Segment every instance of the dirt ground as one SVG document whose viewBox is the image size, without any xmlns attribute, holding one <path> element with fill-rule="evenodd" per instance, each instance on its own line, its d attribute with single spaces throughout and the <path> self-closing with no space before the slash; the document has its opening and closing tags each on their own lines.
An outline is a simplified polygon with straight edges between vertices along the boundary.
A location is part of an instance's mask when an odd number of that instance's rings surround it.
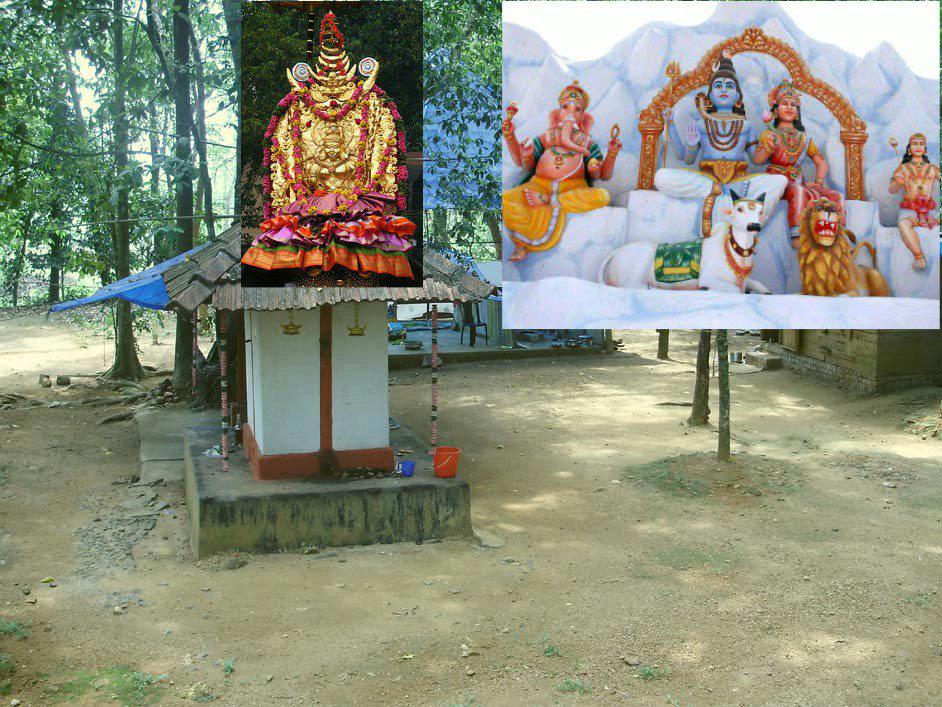
<svg viewBox="0 0 942 707">
<path fill-rule="evenodd" d="M 133 420 L 99 426 L 102 409 L 64 407 L 0 410 L 0 654 L 0 677 L 11 681 L 1 704 L 194 704 L 194 699 L 229 705 L 942 705 L 942 442 L 910 433 L 910 422 L 937 411 L 942 389 L 930 387 L 877 397 L 855 396 L 785 370 L 733 375 L 734 465 L 720 466 L 709 456 L 716 444 L 716 428 L 687 428 L 695 352 L 694 333 L 673 332 L 670 362 L 657 362 L 655 332 L 617 332 L 627 350 L 608 356 L 445 366 L 440 392 L 440 441 L 462 447 L 461 471 L 471 483 L 473 523 L 507 541 L 496 550 L 461 541 L 335 549 L 312 555 L 290 553 L 194 563 L 188 554 L 182 490 L 169 485 L 153 489 L 169 507 L 126 529 L 114 521 L 152 491 L 126 483 L 138 470 L 138 438 Z M 94 337 L 85 349 L 72 326 L 27 317 L 0 322 L 0 393 L 19 393 L 48 402 L 88 396 L 90 388 L 40 389 L 36 375 L 100 370 L 111 346 Z M 428 429 L 428 372 L 399 371 L 391 389 L 392 415 L 415 430 Z M 172 331 L 163 346 L 143 345 L 143 362 L 165 369 L 171 357 Z M 734 337 L 733 350 L 755 346 L 754 337 Z"/>
</svg>

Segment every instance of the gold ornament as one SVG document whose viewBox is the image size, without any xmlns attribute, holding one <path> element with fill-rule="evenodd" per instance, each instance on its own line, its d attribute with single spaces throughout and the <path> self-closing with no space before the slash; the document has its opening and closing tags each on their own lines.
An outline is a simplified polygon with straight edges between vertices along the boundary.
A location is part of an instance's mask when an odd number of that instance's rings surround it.
<svg viewBox="0 0 942 707">
<path fill-rule="evenodd" d="M 359 302 L 354 302 L 354 326 L 348 327 L 349 336 L 365 336 L 366 325 L 361 326 L 359 320 Z"/>
<path fill-rule="evenodd" d="M 295 323 L 293 319 L 293 310 L 288 310 L 289 319 L 288 323 L 280 324 L 284 334 L 289 336 L 298 335 L 302 329 L 302 325 Z"/>
<path fill-rule="evenodd" d="M 286 70 L 294 99 L 277 121 L 272 136 L 270 172 L 271 186 L 270 200 L 272 208 L 276 211 L 318 190 L 352 196 L 356 187 L 365 188 L 373 182 L 372 190 L 393 196 L 399 192 L 396 177 L 398 167 L 397 130 L 392 111 L 380 96 L 372 92 L 379 69 L 379 62 L 369 57 L 353 67 L 343 47 L 343 40 L 332 13 L 328 13 L 322 22 L 320 50 L 315 69 L 303 63 Z M 356 79 L 357 68 L 367 77 L 361 83 Z M 364 129 L 367 135 L 361 146 L 361 133 Z M 301 171 L 300 182 L 295 172 L 298 166 Z M 357 159 L 362 146 L 363 160 Z M 390 154 L 384 154 L 391 145 Z M 301 150 L 297 158 L 296 147 Z"/>
</svg>

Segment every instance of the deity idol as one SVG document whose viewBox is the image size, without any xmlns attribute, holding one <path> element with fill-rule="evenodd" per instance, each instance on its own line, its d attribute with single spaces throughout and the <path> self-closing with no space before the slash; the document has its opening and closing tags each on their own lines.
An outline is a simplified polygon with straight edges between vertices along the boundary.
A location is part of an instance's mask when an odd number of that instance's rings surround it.
<svg viewBox="0 0 942 707">
<path fill-rule="evenodd" d="M 826 199 L 836 205 L 842 224 L 846 221 L 842 194 L 824 186 L 824 182 L 828 169 L 828 163 L 810 136 L 806 133 L 801 120 L 801 96 L 790 81 L 784 80 L 768 94 L 769 111 L 764 112 L 763 119 L 766 124 L 772 123 L 762 134 L 753 160 L 758 164 L 768 161 L 767 173 L 784 175 L 788 181 L 783 195 L 789 206 L 788 221 L 792 248 L 798 248 L 800 215 L 809 203 L 819 199 Z M 809 183 L 805 181 L 802 171 L 802 166 L 806 157 L 815 165 L 815 179 Z"/>
<path fill-rule="evenodd" d="M 557 244 L 563 232 L 567 214 L 587 212 L 609 205 L 609 193 L 604 189 L 590 187 L 590 179 L 610 179 L 621 144 L 618 138 L 618 125 L 612 128 L 608 153 L 603 157 L 600 146 L 589 134 L 595 118 L 587 112 L 590 96 L 575 80 L 559 94 L 559 108 L 550 112 L 548 128 L 541 136 L 519 143 L 514 132 L 513 117 L 517 109 L 512 104 L 502 125 L 502 130 L 514 163 L 527 172 L 520 185 L 504 193 L 502 199 L 503 220 L 515 245 L 509 261 L 520 262 L 531 252 L 549 250 Z"/>
<path fill-rule="evenodd" d="M 316 72 L 303 62 L 286 71 L 292 91 L 282 99 L 264 137 L 272 142 L 264 150 L 264 165 L 270 169 L 264 180 L 266 199 L 262 232 L 243 256 L 242 263 L 267 270 L 302 269 L 311 272 L 326 272 L 339 265 L 363 276 L 373 273 L 412 278 L 413 274 L 406 252 L 413 247 L 414 222 L 398 214 L 406 209 L 405 136 L 396 106 L 375 83 L 379 62 L 367 57 L 352 69 L 344 48 L 344 40 L 332 12 L 327 12 L 320 26 L 320 50 Z M 356 79 L 357 68 L 364 79 Z"/>
<path fill-rule="evenodd" d="M 939 168 L 931 163 L 926 154 L 927 145 L 925 136 L 919 132 L 911 136 L 901 164 L 894 172 L 889 187 L 889 192 L 894 194 L 904 189 L 904 198 L 900 204 L 898 227 L 902 240 L 914 257 L 913 267 L 917 270 L 925 270 L 926 261 L 915 227 L 935 228 L 939 222 L 934 214 L 937 204 L 931 196 L 932 190 L 940 175 Z"/>
<path fill-rule="evenodd" d="M 707 94 L 699 93 L 694 100 L 700 117 L 690 125 L 686 139 L 682 139 L 672 119 L 674 114 L 669 110 L 664 114 L 668 124 L 669 142 L 676 157 L 688 164 L 694 164 L 699 154 L 698 170 L 663 168 L 656 171 L 654 183 L 657 190 L 674 197 L 703 199 L 701 230 L 703 237 L 710 237 L 714 203 L 721 194 L 729 194 L 730 185 L 735 184 L 738 192 L 765 195 L 762 220 L 767 220 L 786 187 L 787 181 L 784 176 L 776 174 L 748 174 L 748 150 L 757 144 L 752 126 L 746 119 L 742 93 L 731 58 L 725 54 L 715 63 Z"/>
</svg>

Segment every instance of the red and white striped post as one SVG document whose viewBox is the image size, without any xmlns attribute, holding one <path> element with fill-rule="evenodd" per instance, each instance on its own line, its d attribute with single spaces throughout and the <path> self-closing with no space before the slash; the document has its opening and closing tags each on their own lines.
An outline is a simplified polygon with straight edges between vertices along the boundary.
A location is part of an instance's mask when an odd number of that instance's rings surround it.
<svg viewBox="0 0 942 707">
<path fill-rule="evenodd" d="M 193 310 L 191 319 L 192 331 L 192 362 L 191 366 L 192 370 L 191 397 L 195 398 L 197 394 L 197 370 L 198 334 L 199 312 L 198 307 Z"/>
<path fill-rule="evenodd" d="M 219 349 L 221 404 L 221 431 L 222 435 L 221 446 L 223 472 L 229 472 L 229 446 L 228 423 L 228 392 L 226 342 L 226 321 L 225 312 L 217 309 L 217 316 L 219 324 L 219 338 L 218 345 Z"/>
<path fill-rule="evenodd" d="M 437 333 L 438 311 L 437 304 L 432 304 L 431 364 L 431 454 L 434 460 L 435 451 L 437 444 L 438 391 L 438 340 Z"/>
</svg>

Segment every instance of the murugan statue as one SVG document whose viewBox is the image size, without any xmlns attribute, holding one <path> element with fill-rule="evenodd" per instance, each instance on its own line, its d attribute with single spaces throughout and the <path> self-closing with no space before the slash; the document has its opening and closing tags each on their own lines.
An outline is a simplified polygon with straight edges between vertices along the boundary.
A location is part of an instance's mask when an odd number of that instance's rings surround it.
<svg viewBox="0 0 942 707">
<path fill-rule="evenodd" d="M 793 249 L 798 247 L 800 215 L 809 203 L 819 199 L 826 199 L 836 205 L 842 223 L 846 222 L 843 195 L 823 185 L 828 171 L 828 163 L 811 137 L 806 132 L 801 120 L 801 95 L 790 81 L 784 80 L 768 93 L 769 110 L 764 113 L 763 120 L 769 126 L 760 136 L 753 160 L 758 164 L 768 162 L 767 173 L 783 175 L 788 179 L 783 198 L 788 202 L 789 233 Z M 815 179 L 806 183 L 802 170 L 802 166 L 807 156 L 815 166 Z"/>
<path fill-rule="evenodd" d="M 594 118 L 588 111 L 589 95 L 577 80 L 563 89 L 558 98 L 559 107 L 550 112 L 548 129 L 540 136 L 520 142 L 516 139 L 513 122 L 516 106 L 508 107 L 508 117 L 502 122 L 502 131 L 515 165 L 524 169 L 526 174 L 518 186 L 505 192 L 502 198 L 503 221 L 516 247 L 508 260 L 515 262 L 522 261 L 529 253 L 549 250 L 558 243 L 563 233 L 567 214 L 584 213 L 609 205 L 609 193 L 604 189 L 591 187 L 590 179 L 611 179 L 617 155 L 622 145 L 618 138 L 619 130 L 617 124 L 612 128 L 608 153 L 603 157 L 601 149 L 590 133 Z"/>
<path fill-rule="evenodd" d="M 919 132 L 910 137 L 900 166 L 894 171 L 889 187 L 890 194 L 904 190 L 904 198 L 901 202 L 898 218 L 898 227 L 902 240 L 914 257 L 913 267 L 917 270 L 925 270 L 926 260 L 915 227 L 935 228 L 939 222 L 935 214 L 937 203 L 931 196 L 934 185 L 939 179 L 939 168 L 931 163 L 926 155 L 927 145 L 925 136 Z"/>
<path fill-rule="evenodd" d="M 328 11 L 321 22 L 319 38 L 320 50 L 316 70 L 301 62 L 286 72 L 292 90 L 281 100 L 264 136 L 271 144 L 263 151 L 263 164 L 269 171 L 262 182 L 266 197 L 262 230 L 243 256 L 242 263 L 267 270 L 300 269 L 326 272 L 339 265 L 361 275 L 373 273 L 413 278 L 406 251 L 411 250 L 415 224 L 399 214 L 406 209 L 405 133 L 396 106 L 376 84 L 378 61 L 366 57 L 352 68 L 334 14 Z M 363 78 L 356 79 L 357 69 Z"/>
<path fill-rule="evenodd" d="M 714 202 L 720 195 L 729 194 L 730 185 L 735 184 L 738 192 L 755 196 L 764 193 L 763 222 L 768 219 L 786 187 L 787 179 L 780 174 L 748 174 L 748 151 L 757 144 L 752 126 L 747 120 L 742 91 L 731 58 L 725 54 L 715 63 L 708 87 L 708 93 L 698 93 L 694 100 L 699 117 L 689 126 L 686 138 L 682 139 L 673 119 L 673 111 L 666 111 L 669 143 L 676 157 L 690 166 L 699 160 L 698 170 L 662 168 L 655 173 L 654 184 L 656 189 L 671 197 L 702 199 L 701 233 L 706 239 L 712 232 Z"/>
</svg>

